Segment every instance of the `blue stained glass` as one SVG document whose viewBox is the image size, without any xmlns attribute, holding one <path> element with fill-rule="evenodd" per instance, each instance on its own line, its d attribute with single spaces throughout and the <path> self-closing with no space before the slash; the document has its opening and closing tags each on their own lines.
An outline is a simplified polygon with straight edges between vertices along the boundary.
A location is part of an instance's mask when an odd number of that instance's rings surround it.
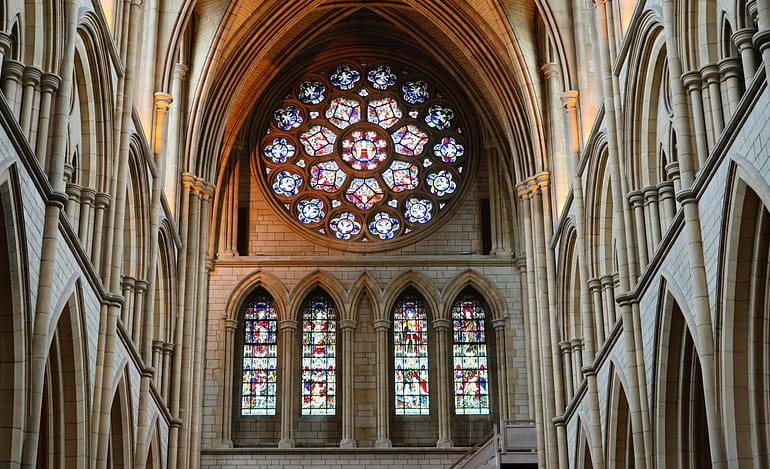
<svg viewBox="0 0 770 469">
<path fill-rule="evenodd" d="M 361 229 L 361 225 L 354 214 L 349 212 L 343 212 L 337 217 L 331 220 L 329 224 L 331 230 L 339 240 L 346 240 L 360 233 Z"/>
<path fill-rule="evenodd" d="M 412 223 L 418 223 L 423 224 L 428 222 L 432 217 L 433 204 L 428 199 L 414 198 L 408 198 L 405 203 L 405 212 L 404 214 L 407 220 Z"/>
<path fill-rule="evenodd" d="M 305 224 L 310 224 L 317 223 L 323 220 L 325 216 L 324 205 L 323 201 L 318 198 L 301 200 L 297 205 L 297 216 L 300 221 Z"/>
<path fill-rule="evenodd" d="M 277 315 L 271 298 L 265 294 L 260 294 L 249 302 L 244 313 L 244 332 L 242 365 L 241 415 L 275 415 L 276 409 L 277 381 Z"/>
<path fill-rule="evenodd" d="M 384 192 L 375 178 L 356 178 L 351 181 L 350 185 L 346 191 L 346 199 L 360 209 L 365 210 L 369 209 L 384 198 Z"/>
<path fill-rule="evenodd" d="M 447 130 L 451 125 L 451 121 L 454 117 L 454 111 L 449 108 L 436 105 L 431 105 L 425 118 L 425 121 L 429 126 L 438 130 Z"/>
<path fill-rule="evenodd" d="M 407 162 L 399 160 L 394 160 L 391 164 L 382 174 L 383 180 L 388 187 L 395 192 L 401 192 L 416 189 L 419 183 L 418 174 L 418 170 L 417 166 Z"/>
<path fill-rule="evenodd" d="M 370 222 L 368 227 L 371 234 L 383 240 L 392 239 L 396 234 L 400 228 L 400 221 L 386 212 L 381 212 L 376 214 Z"/>
<path fill-rule="evenodd" d="M 323 83 L 316 81 L 305 81 L 301 83 L 298 93 L 298 97 L 301 102 L 312 105 L 321 103 L 324 99 L 324 94 L 326 91 L 326 87 Z"/>
<path fill-rule="evenodd" d="M 277 137 L 272 142 L 272 143 L 264 148 L 264 154 L 269 160 L 276 164 L 280 164 L 285 162 L 294 156 L 296 151 L 295 147 L 284 138 L 282 137 Z"/>
<path fill-rule="evenodd" d="M 273 190 L 278 196 L 291 197 L 298 193 L 303 181 L 300 175 L 291 173 L 287 171 L 281 171 L 277 174 L 272 186 Z"/>
<path fill-rule="evenodd" d="M 333 303 L 323 295 L 316 295 L 307 302 L 304 309 L 302 319 L 302 368 L 301 372 L 302 386 L 301 392 L 302 398 L 302 415 L 334 415 L 336 410 L 336 315 Z"/>
<path fill-rule="evenodd" d="M 311 168 L 311 174 L 310 185 L 313 189 L 331 193 L 338 191 L 348 176 L 341 170 L 335 161 L 331 160 L 315 164 Z"/>
<path fill-rule="evenodd" d="M 371 101 L 367 104 L 367 120 L 372 123 L 376 124 L 385 129 L 392 127 L 402 116 L 402 112 L 397 103 L 394 99 L 388 97 Z"/>
<path fill-rule="evenodd" d="M 485 310 L 480 300 L 473 295 L 466 292 L 461 295 L 452 307 L 453 333 L 454 384 L 455 406 L 455 411 L 457 415 L 480 414 L 489 414 L 489 390 L 488 361 L 485 328 Z"/>
<path fill-rule="evenodd" d="M 437 172 L 429 174 L 426 179 L 428 185 L 432 194 L 439 197 L 453 193 L 456 188 L 456 184 L 453 179 L 453 175 L 448 170 L 441 170 Z"/>
<path fill-rule="evenodd" d="M 334 143 L 336 140 L 336 134 L 326 127 L 319 125 L 314 125 L 305 132 L 300 135 L 300 141 L 308 155 L 318 157 L 327 155 L 332 153 L 334 148 Z"/>
<path fill-rule="evenodd" d="M 330 77 L 330 80 L 333 85 L 342 90 L 351 90 L 360 79 L 360 73 L 346 65 L 342 65 L 337 67 Z"/>
<path fill-rule="evenodd" d="M 380 90 L 384 90 L 396 83 L 396 75 L 392 73 L 391 68 L 386 65 L 381 65 L 367 73 L 367 78 L 374 88 Z"/>
<path fill-rule="evenodd" d="M 396 152 L 408 156 L 415 156 L 420 154 L 428 140 L 427 134 L 414 125 L 410 124 L 399 129 L 392 134 Z"/>
<path fill-rule="evenodd" d="M 288 107 L 277 109 L 274 114 L 274 119 L 278 128 L 287 131 L 300 126 L 303 121 L 303 119 L 298 108 L 293 105 L 286 106 Z"/>
<path fill-rule="evenodd" d="M 361 118 L 361 112 L 360 105 L 357 101 L 341 97 L 337 97 L 332 100 L 330 105 L 325 113 L 325 117 L 334 125 L 340 129 L 344 129 L 353 124 L 360 122 Z"/>
<path fill-rule="evenodd" d="M 387 159 L 387 142 L 382 138 L 374 130 L 362 131 L 356 130 L 350 134 L 350 137 L 343 140 L 342 145 L 342 159 L 348 163 L 355 169 L 360 170 L 364 169 L 371 170 L 376 168 L 379 163 Z"/>
<path fill-rule="evenodd" d="M 429 97 L 429 95 L 427 83 L 421 80 L 405 82 L 402 88 L 404 100 L 409 103 L 412 104 L 424 103 Z"/>
<path fill-rule="evenodd" d="M 400 415 L 426 415 L 430 414 L 429 397 L 429 378 L 427 316 L 424 304 L 420 298 L 409 295 L 400 300 L 395 307 L 393 320 L 394 328 L 394 373 L 395 395 L 395 414 Z"/>
<path fill-rule="evenodd" d="M 434 145 L 433 151 L 435 156 L 442 159 L 446 163 L 454 163 L 464 155 L 464 146 L 460 144 L 452 137 L 444 137 L 440 143 Z"/>
</svg>

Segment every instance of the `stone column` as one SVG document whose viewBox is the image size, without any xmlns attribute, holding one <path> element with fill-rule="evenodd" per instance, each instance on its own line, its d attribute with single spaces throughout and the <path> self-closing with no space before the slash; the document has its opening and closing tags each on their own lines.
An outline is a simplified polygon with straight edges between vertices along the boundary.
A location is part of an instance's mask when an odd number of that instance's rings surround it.
<svg viewBox="0 0 770 469">
<path fill-rule="evenodd" d="M 596 335 L 597 341 L 596 348 L 597 352 L 602 346 L 605 340 L 604 323 L 603 319 L 604 315 L 603 311 L 604 309 L 601 292 L 601 282 L 600 278 L 592 278 L 594 279 L 589 279 L 587 283 L 592 295 L 595 315 L 594 314 L 594 319 L 596 326 Z"/>
<path fill-rule="evenodd" d="M 148 282 L 144 280 L 136 280 L 135 287 L 135 304 L 132 323 L 130 327 L 133 340 L 137 347 L 137 350 L 142 350 L 142 345 L 143 341 L 153 339 L 150 335 L 143 337 L 142 334 L 144 303 L 144 299 L 148 288 Z M 148 316 L 147 320 L 150 324 L 149 330 L 151 335 L 153 330 L 152 323 L 152 318 Z M 151 361 L 151 357 L 145 357 L 150 361 Z M 144 365 L 149 366 L 150 362 Z"/>
<path fill-rule="evenodd" d="M 69 217 L 73 228 L 79 227 L 80 207 L 81 191 L 81 187 L 79 184 L 68 182 L 66 185 L 66 193 L 68 197 L 65 211 Z"/>
<path fill-rule="evenodd" d="M 84 250 L 87 254 L 91 252 L 92 237 L 92 233 L 90 229 L 93 225 L 93 207 L 96 193 L 92 188 L 81 188 L 80 205 L 79 226 L 77 228 L 78 235 Z"/>
<path fill-rule="evenodd" d="M 88 235 L 93 239 L 91 257 L 94 268 L 103 275 L 102 268 L 107 266 L 101 266 L 102 246 L 102 242 L 104 238 L 103 228 L 104 228 L 105 215 L 107 212 L 107 208 L 110 204 L 112 198 L 110 194 L 98 192 L 95 195 L 95 205 L 94 224 L 92 234 Z"/>
<path fill-rule="evenodd" d="M 570 402 L 574 395 L 573 384 L 574 386 L 574 378 L 572 370 L 571 342 L 568 340 L 561 340 L 559 344 L 562 356 L 563 367 L 565 376 L 565 401 Z"/>
<path fill-rule="evenodd" d="M 37 134 L 35 150 L 40 164 L 46 172 L 48 168 L 47 160 L 48 150 L 49 127 L 51 118 L 53 95 L 58 90 L 61 80 L 56 74 L 44 73 L 41 77 L 40 85 L 41 89 L 41 96 L 39 118 L 37 126 Z"/>
<path fill-rule="evenodd" d="M 170 392 L 170 386 L 172 374 L 171 364 L 172 364 L 173 355 L 175 348 L 175 344 L 167 342 L 165 342 L 163 348 L 163 371 L 162 389 L 161 393 L 168 407 Z"/>
<path fill-rule="evenodd" d="M 128 276 L 123 276 L 121 284 L 122 284 L 122 293 L 125 299 L 121 312 L 121 319 L 125 329 L 130 333 L 130 323 L 133 313 L 135 284 L 136 280 L 132 277 Z"/>
<path fill-rule="evenodd" d="M 741 70 L 741 64 L 738 57 L 729 57 L 719 61 L 718 65 L 720 70 L 722 89 L 726 90 L 727 102 L 726 114 L 731 117 L 735 112 L 743 94 L 742 83 L 740 78 Z"/>
<path fill-rule="evenodd" d="M 155 370 L 154 377 L 154 384 L 157 390 L 161 392 L 162 386 L 161 385 L 164 372 L 163 363 L 163 351 L 164 341 L 156 339 L 152 341 L 152 366 Z M 165 397 L 161 393 L 161 396 Z"/>
<path fill-rule="evenodd" d="M 572 353 L 573 361 L 573 372 L 575 376 L 574 390 L 576 391 L 580 386 L 582 379 L 583 357 L 582 359 L 583 351 L 583 339 L 579 338 L 573 338 L 571 342 Z"/>
<path fill-rule="evenodd" d="M 4 65 L 4 60 L 8 55 L 11 52 L 13 40 L 9 33 L 4 31 L 0 31 L 0 64 Z"/>
<path fill-rule="evenodd" d="M 676 213 L 675 199 L 674 194 L 674 186 L 672 181 L 665 181 L 658 184 L 658 198 L 662 206 L 664 231 L 665 232 L 671 224 Z"/>
<path fill-rule="evenodd" d="M 692 116 L 694 128 L 696 149 L 698 162 L 700 168 L 704 165 L 709 153 L 703 105 L 703 100 L 701 92 L 702 80 L 699 72 L 695 71 L 691 71 L 686 73 L 681 77 L 683 84 L 689 93 L 692 110 Z"/>
<path fill-rule="evenodd" d="M 499 419 L 504 420 L 509 419 L 509 411 L 510 407 L 508 399 L 508 391 L 509 389 L 507 377 L 507 366 L 506 343 L 505 326 L 506 322 L 506 318 L 497 318 L 492 321 L 492 325 L 495 335 L 496 355 L 497 389 L 499 406 Z M 449 386 L 450 396 L 454 386 Z M 452 384 L 451 376 L 448 384 Z"/>
<path fill-rule="evenodd" d="M 675 193 L 678 193 L 682 189 L 680 177 L 680 173 L 679 164 L 677 161 L 673 161 L 665 166 L 664 170 L 665 169 L 668 179 L 673 182 Z"/>
<path fill-rule="evenodd" d="M 629 201 L 632 207 L 634 215 L 636 227 L 635 233 L 636 233 L 640 267 L 642 270 L 648 265 L 648 250 L 646 242 L 648 229 L 645 223 L 643 208 L 643 199 L 642 192 L 638 191 L 633 191 L 628 194 Z"/>
<path fill-rule="evenodd" d="M 225 331 L 224 354 L 223 360 L 224 368 L 222 375 L 225 377 L 223 387 L 223 413 L 222 444 L 226 447 L 232 447 L 232 418 L 233 404 L 232 400 L 233 394 L 230 386 L 240 381 L 234 376 L 235 370 L 234 364 L 235 356 L 239 351 L 235 350 L 235 333 L 241 321 L 233 319 L 224 319 Z M 229 375 L 231 379 L 226 379 Z"/>
<path fill-rule="evenodd" d="M 354 428 L 354 407 L 353 372 L 353 334 L 357 325 L 355 320 L 349 319 L 344 319 L 339 321 L 339 325 L 341 333 L 341 347 L 342 361 L 341 365 L 342 371 L 342 404 L 341 408 L 342 416 L 342 437 L 340 443 L 340 448 L 352 448 L 356 447 Z"/>
<path fill-rule="evenodd" d="M 719 67 L 715 64 L 704 66 L 700 71 L 702 79 L 706 82 L 708 87 L 713 129 L 714 129 L 714 142 L 717 142 L 724 128 L 724 113 L 721 95 L 720 82 L 720 76 Z"/>
<path fill-rule="evenodd" d="M 608 336 L 615 323 L 616 319 L 615 308 L 614 283 L 614 275 L 608 274 L 600 278 L 603 294 L 605 306 L 604 309 L 604 315 L 605 329 Z"/>
<path fill-rule="evenodd" d="M 389 437 L 389 420 L 390 412 L 389 401 L 390 395 L 389 388 L 389 370 L 388 335 L 390 331 L 391 323 L 388 319 L 375 319 L 373 324 L 376 331 L 377 341 L 377 350 L 376 354 L 377 366 L 377 439 L 375 443 L 375 447 L 380 448 L 386 448 L 391 447 L 391 441 Z"/>
<path fill-rule="evenodd" d="M 183 111 L 184 100 L 181 99 L 185 80 L 189 68 L 180 62 L 174 65 L 174 73 L 172 84 L 171 94 L 177 101 L 177 105 L 170 108 L 168 126 L 167 168 L 166 168 L 164 189 L 168 203 L 172 213 L 176 213 L 177 207 L 177 190 L 180 182 L 179 175 L 179 142 L 184 141 L 184 136 L 182 132 L 180 123 Z"/>
<path fill-rule="evenodd" d="M 523 300 L 522 305 L 524 326 L 525 346 L 525 356 L 527 371 L 528 407 L 528 419 L 535 422 L 535 415 L 534 378 L 534 372 L 531 355 L 533 348 L 530 328 L 529 307 L 527 300 Z M 519 269 L 521 282 L 521 289 L 522 297 L 527 296 L 527 274 L 526 259 L 522 257 L 518 257 L 515 261 L 515 266 Z"/>
<path fill-rule="evenodd" d="M 756 72 L 756 65 L 755 54 L 752 41 L 752 37 L 756 31 L 752 28 L 744 28 L 733 32 L 732 39 L 738 49 L 741 56 L 741 61 L 743 69 L 744 83 L 745 88 L 748 89 Z"/>
<path fill-rule="evenodd" d="M 4 61 L 2 72 L 2 90 L 11 109 L 18 119 L 20 115 L 21 95 L 22 78 L 24 70 L 24 64 L 16 60 L 10 59 Z"/>
<path fill-rule="evenodd" d="M 294 422 L 294 389 L 295 339 L 298 322 L 295 320 L 288 319 L 280 321 L 278 325 L 280 336 L 280 349 L 282 352 L 282 377 L 281 382 L 282 386 L 281 403 L 281 437 L 277 447 L 281 448 L 289 448 L 294 447 L 294 430 L 293 426 Z"/>
<path fill-rule="evenodd" d="M 658 204 L 658 191 L 657 186 L 648 186 L 642 191 L 645 199 L 645 210 L 647 214 L 648 225 L 650 226 L 651 241 L 650 250 L 650 259 L 654 254 L 661 239 L 660 218 Z"/>
<path fill-rule="evenodd" d="M 36 102 L 39 97 L 39 86 L 42 75 L 42 71 L 38 68 L 34 66 L 27 66 L 24 70 L 22 78 L 23 93 L 22 96 L 22 107 L 21 111 L 20 124 L 23 132 L 29 141 L 31 148 L 35 147 L 34 143 L 31 137 L 32 126 L 38 111 Z"/>
<path fill-rule="evenodd" d="M 451 366 L 448 362 L 448 358 L 450 354 L 448 343 L 451 339 L 450 333 L 451 327 L 451 321 L 447 319 L 434 319 L 431 324 L 436 332 L 437 380 L 436 389 L 438 416 L 438 436 L 437 447 L 442 448 L 452 447 L 450 411 L 451 404 L 449 398 L 449 385 L 451 378 L 450 372 Z"/>
</svg>

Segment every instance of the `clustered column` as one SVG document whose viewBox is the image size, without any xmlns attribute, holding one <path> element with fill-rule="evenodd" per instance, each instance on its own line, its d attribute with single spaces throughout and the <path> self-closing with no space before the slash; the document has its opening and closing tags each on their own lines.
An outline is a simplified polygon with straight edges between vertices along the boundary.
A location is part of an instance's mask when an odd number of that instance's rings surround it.
<svg viewBox="0 0 770 469">
<path fill-rule="evenodd" d="M 353 384 L 353 334 L 356 328 L 356 321 L 351 319 L 344 319 L 339 321 L 339 325 L 342 335 L 341 351 L 342 355 L 342 404 L 341 408 L 342 416 L 342 436 L 340 444 L 340 448 L 352 448 L 356 446 L 354 431 L 354 418 L 353 411 L 354 407 Z"/>
<path fill-rule="evenodd" d="M 224 363 L 225 377 L 229 375 L 228 371 L 234 370 L 234 357 L 232 353 L 227 352 L 235 349 L 235 333 L 239 324 L 238 320 L 224 318 L 225 332 L 224 356 L 225 358 Z M 224 447 L 232 447 L 233 444 L 231 435 L 233 403 L 232 401 L 233 393 L 225 391 L 223 397 L 223 420 L 225 423 L 223 430 L 222 443 Z M 237 382 L 235 379 L 233 382 Z"/>
<path fill-rule="evenodd" d="M 282 354 L 282 370 L 281 419 L 281 438 L 278 444 L 278 448 L 289 448 L 294 447 L 294 420 L 293 409 L 294 371 L 293 366 L 294 362 L 295 334 L 299 324 L 296 320 L 286 319 L 279 322 L 280 339 Z"/>
<path fill-rule="evenodd" d="M 496 355 L 497 387 L 499 414 L 500 420 L 505 420 L 509 418 L 509 404 L 508 393 L 509 389 L 507 379 L 507 366 L 506 343 L 505 328 L 506 318 L 497 318 L 492 321 L 492 325 L 495 335 Z"/>
<path fill-rule="evenodd" d="M 435 319 L 432 323 L 433 327 L 436 332 L 437 342 L 437 361 L 438 381 L 437 385 L 438 421 L 439 433 L 438 438 L 437 447 L 443 448 L 452 446 L 449 410 L 449 392 L 448 385 L 449 381 L 447 357 L 449 356 L 448 342 L 450 338 L 449 333 L 451 326 L 451 321 L 447 319 Z"/>
</svg>

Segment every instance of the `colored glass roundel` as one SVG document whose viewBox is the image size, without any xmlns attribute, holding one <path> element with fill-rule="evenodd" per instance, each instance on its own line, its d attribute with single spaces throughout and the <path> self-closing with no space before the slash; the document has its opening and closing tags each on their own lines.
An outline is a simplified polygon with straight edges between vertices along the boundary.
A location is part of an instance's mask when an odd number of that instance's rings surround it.
<svg viewBox="0 0 770 469">
<path fill-rule="evenodd" d="M 292 85 L 292 91 L 276 104 L 269 119 L 269 127 L 260 145 L 259 174 L 280 210 L 309 232 L 338 243 L 363 243 L 360 249 L 409 237 L 426 225 L 434 223 L 454 202 L 467 176 L 463 172 L 469 152 L 467 137 L 459 131 L 460 118 L 454 107 L 443 99 L 434 85 L 391 63 L 351 63 L 311 71 Z M 407 406 L 423 406 L 422 398 L 404 397 L 411 402 Z"/>
</svg>

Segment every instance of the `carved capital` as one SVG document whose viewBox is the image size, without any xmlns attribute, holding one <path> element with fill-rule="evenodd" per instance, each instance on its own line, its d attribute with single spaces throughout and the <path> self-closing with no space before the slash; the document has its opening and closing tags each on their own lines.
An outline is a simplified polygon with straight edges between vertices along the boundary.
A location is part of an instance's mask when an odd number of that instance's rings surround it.
<svg viewBox="0 0 770 469">
<path fill-rule="evenodd" d="M 452 324 L 451 320 L 443 318 L 438 319 L 433 319 L 432 324 L 433 328 L 439 332 L 446 332 L 450 330 Z"/>
<path fill-rule="evenodd" d="M 112 196 L 109 194 L 101 192 L 97 192 L 95 195 L 95 206 L 97 209 L 102 208 L 106 208 L 110 204 Z"/>
<path fill-rule="evenodd" d="M 740 29 L 734 32 L 731 37 L 733 41 L 736 45 L 739 50 L 742 51 L 747 48 L 753 48 L 753 37 L 756 31 L 754 28 L 750 28 L 746 28 Z"/>
<path fill-rule="evenodd" d="M 711 84 L 718 83 L 720 79 L 720 73 L 719 68 L 717 64 L 710 64 L 703 67 L 700 71 L 702 79 L 710 85 Z"/>
<path fill-rule="evenodd" d="M 160 92 L 156 92 L 154 95 L 154 99 L 156 112 L 162 112 L 163 114 L 167 113 L 173 100 L 172 96 L 168 94 Z"/>
<path fill-rule="evenodd" d="M 38 68 L 34 66 L 27 66 L 24 70 L 22 80 L 23 86 L 36 86 L 40 83 L 42 76 L 42 71 Z"/>
<path fill-rule="evenodd" d="M 8 59 L 3 62 L 2 75 L 3 79 L 10 79 L 19 82 L 23 74 L 25 68 L 24 64 L 18 61 L 12 59 Z"/>
<path fill-rule="evenodd" d="M 59 87 L 61 83 L 61 78 L 57 75 L 50 73 L 43 73 L 41 77 L 40 82 L 41 89 L 43 93 L 52 93 L 56 91 Z"/>
<path fill-rule="evenodd" d="M 658 186 L 649 186 L 644 188 L 642 192 L 647 203 L 652 203 L 657 202 L 658 198 Z"/>
<path fill-rule="evenodd" d="M 231 332 L 237 329 L 238 325 L 239 325 L 239 321 L 234 319 L 224 319 L 225 328 L 227 332 Z"/>
<path fill-rule="evenodd" d="M 351 331 L 356 329 L 357 325 L 357 321 L 356 321 L 352 319 L 343 319 L 338 322 L 339 326 L 342 331 L 349 330 Z"/>
<path fill-rule="evenodd" d="M 386 319 L 377 319 L 373 321 L 373 326 L 376 331 L 381 332 L 386 332 L 390 329 L 391 323 L 392 322 Z"/>
<path fill-rule="evenodd" d="M 696 71 L 690 71 L 685 73 L 681 77 L 682 82 L 685 88 L 690 92 L 697 91 L 701 91 L 702 81 L 700 72 Z"/>
<path fill-rule="evenodd" d="M 628 198 L 630 203 L 633 209 L 634 208 L 641 207 L 643 203 L 643 196 L 642 192 L 637 190 L 638 191 L 633 191 L 628 193 Z"/>
<path fill-rule="evenodd" d="M 285 319 L 278 322 L 278 327 L 281 332 L 287 331 L 291 332 L 297 330 L 298 326 L 298 321 L 289 319 Z"/>
<path fill-rule="evenodd" d="M 723 79 L 740 78 L 742 71 L 742 66 L 740 60 L 736 57 L 728 57 L 723 59 L 718 62 L 718 66 Z"/>
<path fill-rule="evenodd" d="M 579 92 L 575 90 L 569 90 L 562 93 L 561 98 L 562 104 L 565 110 L 577 109 L 578 104 Z"/>
</svg>

